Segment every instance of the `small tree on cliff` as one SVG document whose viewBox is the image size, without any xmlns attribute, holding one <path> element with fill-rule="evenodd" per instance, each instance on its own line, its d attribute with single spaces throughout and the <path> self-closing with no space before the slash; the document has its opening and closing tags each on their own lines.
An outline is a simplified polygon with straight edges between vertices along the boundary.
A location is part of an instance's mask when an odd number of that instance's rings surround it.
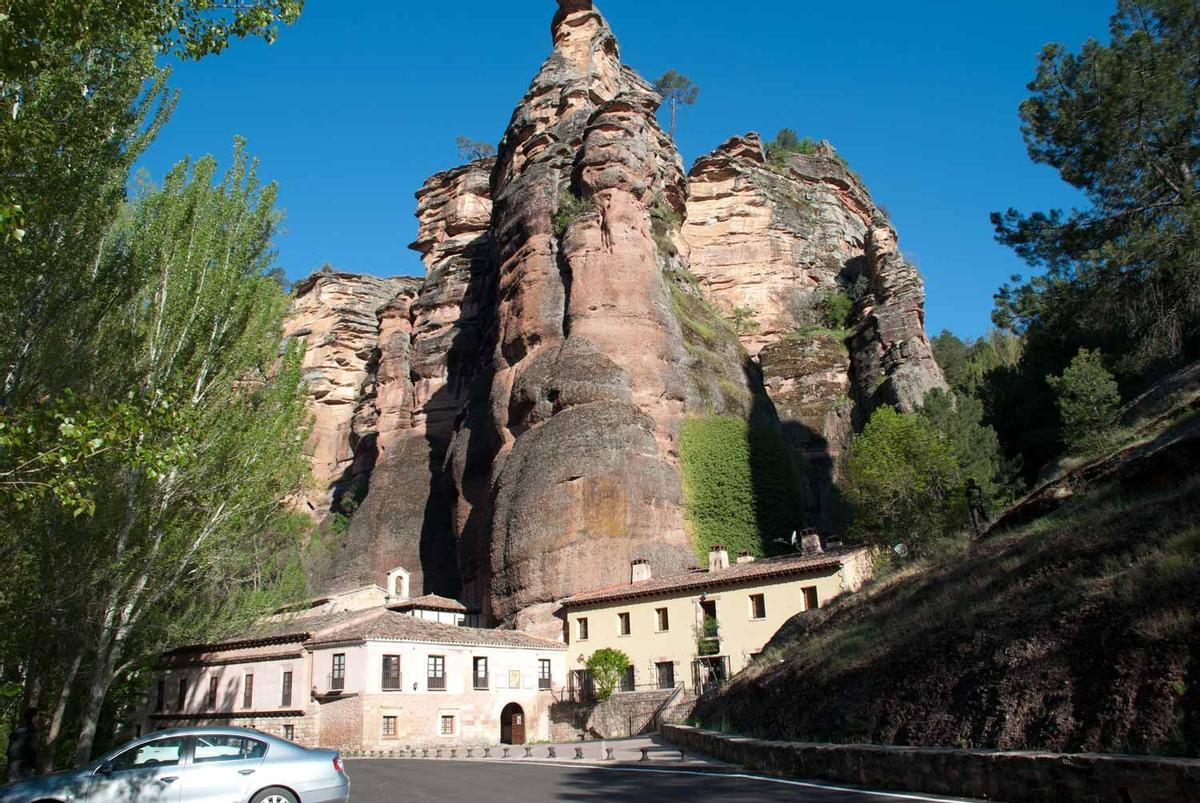
<svg viewBox="0 0 1200 803">
<path fill-rule="evenodd" d="M 592 678 L 597 699 L 604 701 L 610 698 L 619 685 L 622 678 L 628 670 L 630 663 L 628 655 L 622 651 L 610 648 L 601 648 L 593 653 L 586 662 L 586 667 Z"/>
<path fill-rule="evenodd" d="M 693 82 L 689 78 L 673 69 L 668 69 L 654 84 L 655 91 L 661 95 L 670 110 L 670 122 L 669 133 L 671 137 L 675 136 L 678 111 L 680 105 L 694 105 L 698 96 L 699 86 Z"/>
<path fill-rule="evenodd" d="M 456 141 L 459 158 L 465 160 L 474 161 L 483 158 L 494 156 L 497 151 L 496 147 L 490 143 L 478 140 L 474 140 L 466 136 L 458 136 Z"/>
</svg>

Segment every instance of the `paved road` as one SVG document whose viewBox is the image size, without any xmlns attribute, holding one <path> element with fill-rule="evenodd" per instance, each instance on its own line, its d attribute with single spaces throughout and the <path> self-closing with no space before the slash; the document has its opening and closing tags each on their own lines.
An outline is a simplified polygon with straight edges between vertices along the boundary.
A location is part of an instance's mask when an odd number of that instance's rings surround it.
<svg viewBox="0 0 1200 803">
<path fill-rule="evenodd" d="M 910 794 L 876 793 L 837 789 L 828 786 L 724 774 L 706 774 L 701 771 L 587 766 L 519 762 L 403 759 L 347 760 L 347 771 L 351 779 L 351 803 L 481 803 L 548 803 L 552 801 L 617 801 L 624 803 L 773 803 L 778 800 L 793 803 L 884 803 L 938 801 L 947 799 Z"/>
</svg>

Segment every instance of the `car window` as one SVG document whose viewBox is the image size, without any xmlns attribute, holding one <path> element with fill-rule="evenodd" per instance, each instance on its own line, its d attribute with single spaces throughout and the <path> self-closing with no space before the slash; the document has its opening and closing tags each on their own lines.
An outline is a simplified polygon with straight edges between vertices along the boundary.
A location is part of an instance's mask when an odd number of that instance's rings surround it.
<svg viewBox="0 0 1200 803">
<path fill-rule="evenodd" d="M 253 759 L 262 758 L 266 751 L 266 744 L 256 740 L 238 736 L 202 735 L 196 737 L 193 759 L 193 763 L 205 763 L 221 761 Z"/>
<path fill-rule="evenodd" d="M 109 762 L 113 770 L 116 771 L 175 765 L 179 763 L 185 738 L 178 736 L 151 741 L 124 751 Z"/>
</svg>

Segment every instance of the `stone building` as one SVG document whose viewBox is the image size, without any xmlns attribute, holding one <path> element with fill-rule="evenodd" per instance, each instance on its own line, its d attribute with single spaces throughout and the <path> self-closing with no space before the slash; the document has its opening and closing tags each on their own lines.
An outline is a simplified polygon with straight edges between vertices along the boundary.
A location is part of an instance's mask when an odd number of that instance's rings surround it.
<svg viewBox="0 0 1200 803">
<path fill-rule="evenodd" d="M 566 658 L 570 689 L 575 699 L 590 697 L 592 681 L 583 666 L 594 651 L 607 646 L 627 653 L 632 663 L 620 691 L 684 688 L 699 692 L 741 671 L 785 622 L 795 614 L 821 606 L 840 594 L 858 589 L 872 572 L 868 548 L 823 550 L 816 535 L 806 537 L 803 552 L 761 560 L 742 554 L 732 565 L 725 547 L 715 547 L 709 554 L 709 567 L 653 578 L 649 563 L 641 559 L 632 563 L 630 582 L 574 595 L 562 601 L 568 645 Z"/>
<path fill-rule="evenodd" d="M 555 689 L 565 685 L 564 644 L 515 631 L 464 627 L 469 613 L 458 601 L 432 596 L 407 598 L 407 573 L 398 569 L 388 577 L 389 589 L 371 585 L 314 601 L 270 618 L 242 637 L 213 644 L 188 645 L 166 653 L 139 724 L 145 730 L 192 724 L 225 724 L 252 727 L 305 745 L 364 750 L 388 750 L 406 747 L 508 742 L 516 744 L 550 737 L 549 710 Z"/>
</svg>

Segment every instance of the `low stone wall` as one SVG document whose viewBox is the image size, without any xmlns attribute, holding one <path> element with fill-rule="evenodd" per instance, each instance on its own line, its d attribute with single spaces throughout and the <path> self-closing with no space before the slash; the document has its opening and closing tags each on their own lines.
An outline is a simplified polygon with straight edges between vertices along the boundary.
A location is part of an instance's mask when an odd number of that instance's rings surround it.
<svg viewBox="0 0 1200 803">
<path fill-rule="evenodd" d="M 675 698 L 673 689 L 616 693 L 604 703 L 582 703 L 562 702 L 551 705 L 551 740 L 564 742 L 582 739 L 619 739 L 655 732 L 660 721 L 680 721 L 690 715 L 696 701 L 695 695 L 686 692 Z M 670 701 L 671 705 L 664 710 L 664 705 Z"/>
<path fill-rule="evenodd" d="M 706 754 L 759 772 L 824 780 L 860 786 L 1025 803 L 1065 803 L 1076 800 L 1091 803 L 1173 803 L 1200 800 L 1200 760 L 1096 754 L 1062 754 L 1043 752 L 1010 752 L 937 748 L 778 742 L 731 736 L 684 726 L 664 725 L 659 734 L 682 748 Z"/>
</svg>

